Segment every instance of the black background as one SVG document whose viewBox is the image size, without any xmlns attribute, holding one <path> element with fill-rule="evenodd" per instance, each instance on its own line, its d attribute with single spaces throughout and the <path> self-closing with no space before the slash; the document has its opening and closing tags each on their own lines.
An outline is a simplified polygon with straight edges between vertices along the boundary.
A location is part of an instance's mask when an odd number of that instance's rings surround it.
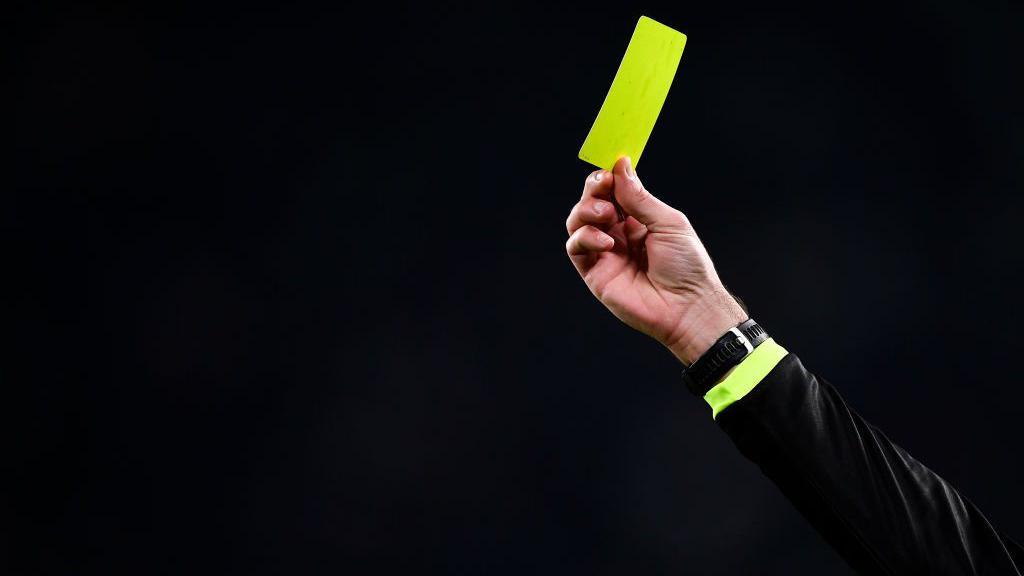
<svg viewBox="0 0 1024 576">
<path fill-rule="evenodd" d="M 3 553 L 10 573 L 123 573 L 782 574 L 850 573 L 847 567 L 717 428 L 706 405 L 684 392 L 674 358 L 661 346 L 619 324 L 587 291 L 564 254 L 564 221 L 591 169 L 575 158 L 641 13 L 689 34 L 680 71 L 638 170 L 648 188 L 689 215 L 727 283 L 778 340 L 838 387 L 867 418 L 960 489 L 1009 535 L 1024 539 L 1021 351 L 1021 177 L 1024 164 L 1021 5 L 956 2 L 745 4 L 705 2 L 569 6 L 535 3 L 187 6 L 167 7 L 9 7 L 5 83 L 11 152 L 2 222 L 6 240 L 4 323 L 16 343 L 4 353 L 5 402 Z"/>
</svg>

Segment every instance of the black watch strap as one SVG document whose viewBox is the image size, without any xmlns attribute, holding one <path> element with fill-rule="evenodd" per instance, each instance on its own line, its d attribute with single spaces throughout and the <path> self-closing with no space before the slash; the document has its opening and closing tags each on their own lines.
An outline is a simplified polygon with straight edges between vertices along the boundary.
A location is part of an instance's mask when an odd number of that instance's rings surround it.
<svg viewBox="0 0 1024 576">
<path fill-rule="evenodd" d="M 683 379 L 689 390 L 699 397 L 703 397 L 726 372 L 738 364 L 760 344 L 769 338 L 766 332 L 751 318 L 726 332 L 699 358 L 683 371 Z"/>
</svg>

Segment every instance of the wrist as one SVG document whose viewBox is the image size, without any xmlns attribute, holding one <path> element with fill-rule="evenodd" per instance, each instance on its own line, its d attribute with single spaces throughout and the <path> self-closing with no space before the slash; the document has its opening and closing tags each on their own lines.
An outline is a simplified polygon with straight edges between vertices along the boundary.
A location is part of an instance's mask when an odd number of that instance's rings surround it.
<svg viewBox="0 0 1024 576">
<path fill-rule="evenodd" d="M 718 339 L 730 329 L 746 320 L 748 316 L 730 294 L 723 289 L 700 299 L 693 305 L 688 307 L 678 325 L 677 333 L 665 344 L 679 360 L 687 366 L 691 364 L 707 351 Z"/>
</svg>

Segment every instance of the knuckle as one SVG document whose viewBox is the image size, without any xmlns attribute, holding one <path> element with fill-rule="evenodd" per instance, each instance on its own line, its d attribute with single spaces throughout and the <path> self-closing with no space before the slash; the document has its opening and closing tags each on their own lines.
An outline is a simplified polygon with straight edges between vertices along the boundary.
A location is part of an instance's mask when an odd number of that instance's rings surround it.
<svg viewBox="0 0 1024 576">
<path fill-rule="evenodd" d="M 633 193 L 635 202 L 639 204 L 644 204 L 650 202 L 653 198 L 649 191 L 646 190 L 643 186 L 638 184 L 634 187 L 634 191 Z"/>
</svg>

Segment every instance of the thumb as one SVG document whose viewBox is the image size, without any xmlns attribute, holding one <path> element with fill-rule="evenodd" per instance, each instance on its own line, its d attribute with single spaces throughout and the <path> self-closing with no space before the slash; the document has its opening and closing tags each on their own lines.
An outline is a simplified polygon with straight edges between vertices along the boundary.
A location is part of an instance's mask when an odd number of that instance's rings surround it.
<svg viewBox="0 0 1024 576">
<path fill-rule="evenodd" d="M 614 197 L 621 207 L 630 215 L 646 226 L 675 224 L 679 221 L 680 213 L 654 196 L 644 188 L 637 175 L 628 156 L 624 156 L 617 161 L 613 169 L 614 177 Z"/>
</svg>

